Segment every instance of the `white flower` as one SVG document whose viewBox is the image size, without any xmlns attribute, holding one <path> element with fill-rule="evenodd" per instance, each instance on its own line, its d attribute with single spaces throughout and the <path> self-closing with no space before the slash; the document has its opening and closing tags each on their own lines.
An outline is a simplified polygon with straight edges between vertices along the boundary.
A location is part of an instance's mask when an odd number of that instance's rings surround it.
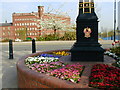
<svg viewBox="0 0 120 90">
<path fill-rule="evenodd" d="M 27 61 L 31 62 L 29 61 L 34 61 L 34 57 L 29 57 L 28 56 Z"/>
<path fill-rule="evenodd" d="M 39 60 L 44 59 L 46 58 L 44 57 L 38 57 Z"/>
<path fill-rule="evenodd" d="M 109 54 L 111 52 L 107 51 L 105 52 L 103 53 L 105 54 Z"/>
<path fill-rule="evenodd" d="M 115 58 L 119 57 L 117 55 L 113 54 L 113 57 Z"/>
<path fill-rule="evenodd" d="M 109 53 L 109 55 L 113 55 L 113 53 Z"/>
<path fill-rule="evenodd" d="M 72 82 L 74 82 L 74 80 L 72 79 L 69 80 Z"/>
<path fill-rule="evenodd" d="M 118 61 L 117 64 L 120 64 L 120 61 Z"/>
</svg>

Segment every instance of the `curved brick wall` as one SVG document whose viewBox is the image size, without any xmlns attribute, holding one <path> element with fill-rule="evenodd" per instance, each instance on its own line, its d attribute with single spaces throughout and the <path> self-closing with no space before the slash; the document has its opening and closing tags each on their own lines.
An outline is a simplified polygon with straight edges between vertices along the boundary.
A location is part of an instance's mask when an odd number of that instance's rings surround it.
<svg viewBox="0 0 120 90">
<path fill-rule="evenodd" d="M 18 81 L 18 88 L 80 88 L 81 86 L 80 84 L 76 84 L 65 80 L 61 80 L 51 76 L 48 76 L 44 74 L 42 74 L 33 70 L 31 70 L 27 67 L 26 67 L 24 62 L 25 58 L 29 57 L 30 56 L 35 56 L 45 53 L 52 52 L 54 51 L 47 51 L 49 52 L 45 51 L 47 52 L 40 52 L 33 54 L 28 55 L 23 57 L 20 59 L 19 60 L 17 63 L 17 67 Z M 62 50 L 53 50 L 56 51 L 64 51 Z M 69 50 L 64 50 L 67 51 Z"/>
</svg>

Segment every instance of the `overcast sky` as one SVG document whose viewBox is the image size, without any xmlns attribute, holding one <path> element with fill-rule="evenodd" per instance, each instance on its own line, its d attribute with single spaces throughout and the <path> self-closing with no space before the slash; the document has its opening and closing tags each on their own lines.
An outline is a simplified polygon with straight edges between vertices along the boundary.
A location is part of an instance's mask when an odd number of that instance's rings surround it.
<svg viewBox="0 0 120 90">
<path fill-rule="evenodd" d="M 45 8 L 45 12 L 49 12 L 47 11 L 54 9 L 52 13 L 54 13 L 54 10 L 59 10 L 61 12 L 67 12 L 67 13 L 71 18 L 72 23 L 75 23 L 77 15 L 78 15 L 78 4 L 79 0 L 67 0 L 69 1 L 65 0 L 0 0 L 0 14 L 1 12 L 0 22 L 5 22 L 7 20 L 8 22 L 12 22 L 12 14 L 13 12 L 20 13 L 29 13 L 33 11 L 33 12 L 37 12 L 38 10 L 37 6 L 44 6 Z M 113 10 L 114 4 L 114 0 L 94 0 L 95 2 L 96 8 L 96 12 L 99 18 L 99 31 L 101 31 L 101 28 L 105 28 L 111 30 L 113 29 L 113 23 L 114 17 Z M 119 0 L 117 0 L 118 3 Z M 51 9 L 48 9 L 49 8 Z"/>
</svg>

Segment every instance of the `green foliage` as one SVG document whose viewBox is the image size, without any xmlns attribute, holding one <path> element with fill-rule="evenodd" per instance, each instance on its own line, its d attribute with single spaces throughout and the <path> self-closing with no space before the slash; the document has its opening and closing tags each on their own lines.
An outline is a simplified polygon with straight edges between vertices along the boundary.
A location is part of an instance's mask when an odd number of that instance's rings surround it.
<svg viewBox="0 0 120 90">
<path fill-rule="evenodd" d="M 36 40 L 39 41 L 45 41 L 45 37 L 39 36 L 41 37 L 37 37 Z"/>
<path fill-rule="evenodd" d="M 43 36 L 37 37 L 38 42 L 39 41 L 45 41 L 58 40 L 75 40 L 76 38 L 76 33 L 74 32 L 67 32 L 63 35 L 65 36 L 59 37 L 59 35 L 57 34 L 52 34 L 48 35 L 41 37 Z"/>
<path fill-rule="evenodd" d="M 120 68 L 120 61 L 116 61 L 116 62 L 112 64 L 114 66 Z"/>
<path fill-rule="evenodd" d="M 7 39 L 2 40 L 2 42 L 9 42 L 10 39 L 9 39 L 5 38 Z"/>
<path fill-rule="evenodd" d="M 45 40 L 48 41 L 55 40 L 59 40 L 59 39 L 58 35 L 54 34 L 50 34 L 50 35 L 45 36 Z"/>
<path fill-rule="evenodd" d="M 66 32 L 63 37 L 59 38 L 62 40 L 76 40 L 76 33 L 74 32 Z"/>
<path fill-rule="evenodd" d="M 19 35 L 20 39 L 25 40 L 26 40 L 26 30 L 25 29 L 23 30 L 18 30 L 17 32 Z"/>
<path fill-rule="evenodd" d="M 40 41 L 48 41 L 55 40 L 59 40 L 59 39 L 58 35 L 52 34 L 48 35 L 47 35 L 43 37 L 39 36 L 41 37 L 37 37 L 37 40 Z"/>
<path fill-rule="evenodd" d="M 120 46 L 118 47 L 111 48 L 111 52 L 115 53 L 116 55 L 120 55 Z"/>
</svg>

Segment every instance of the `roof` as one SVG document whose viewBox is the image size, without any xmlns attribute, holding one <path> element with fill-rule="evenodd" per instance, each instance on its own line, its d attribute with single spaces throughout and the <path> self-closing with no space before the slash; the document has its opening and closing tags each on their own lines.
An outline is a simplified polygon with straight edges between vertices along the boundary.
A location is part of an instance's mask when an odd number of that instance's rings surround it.
<svg viewBox="0 0 120 90">
<path fill-rule="evenodd" d="M 38 12 L 32 12 L 30 13 L 13 13 L 13 15 L 18 16 L 37 16 L 38 14 Z"/>
<path fill-rule="evenodd" d="M 29 13 L 13 13 L 13 15 L 18 16 L 38 16 L 38 12 L 33 12 Z M 61 17 L 70 18 L 69 16 L 65 15 L 61 15 L 50 13 L 45 13 L 42 15 L 49 15 Z"/>
<path fill-rule="evenodd" d="M 58 14 L 48 13 L 44 13 L 44 15 L 50 15 L 60 17 L 70 18 L 70 16 L 66 15 Z"/>
<path fill-rule="evenodd" d="M 12 23 L 0 23 L 0 26 L 12 26 Z"/>
</svg>

